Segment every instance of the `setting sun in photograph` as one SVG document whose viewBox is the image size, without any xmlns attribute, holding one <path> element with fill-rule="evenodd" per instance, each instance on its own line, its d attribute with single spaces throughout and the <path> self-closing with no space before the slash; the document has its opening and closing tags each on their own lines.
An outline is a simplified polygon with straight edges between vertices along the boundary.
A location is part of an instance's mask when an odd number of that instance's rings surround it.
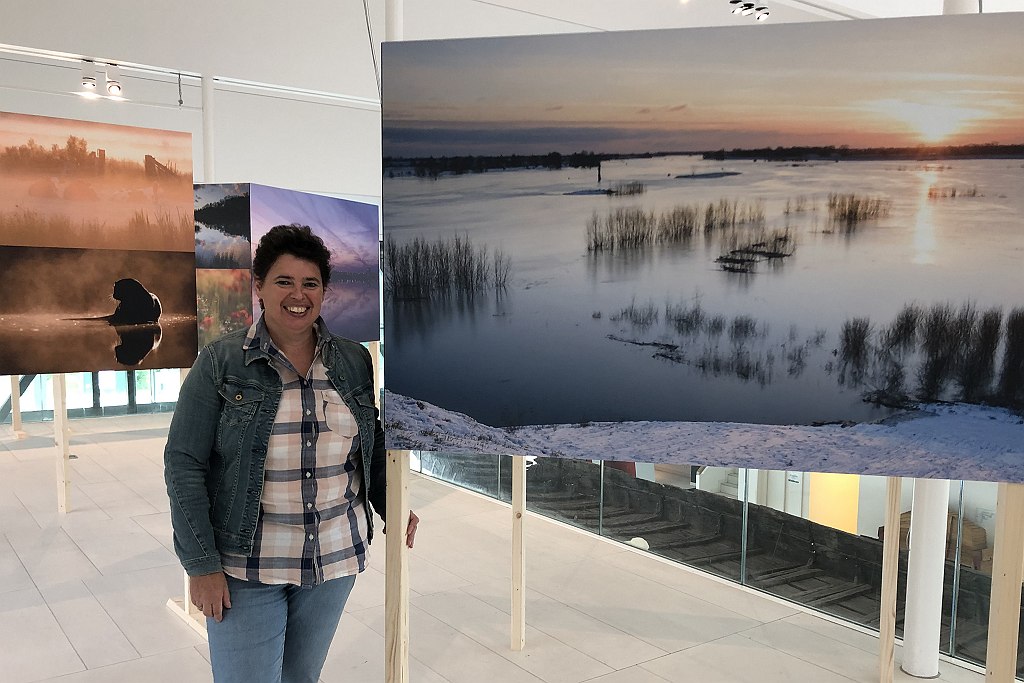
<svg viewBox="0 0 1024 683">
<path fill-rule="evenodd" d="M 937 144 L 945 142 L 950 138 L 965 132 L 971 124 L 986 117 L 986 113 L 979 109 L 946 104 L 921 103 L 896 100 L 885 100 L 874 104 L 877 112 L 900 122 L 922 143 L 929 144 Z"/>
</svg>

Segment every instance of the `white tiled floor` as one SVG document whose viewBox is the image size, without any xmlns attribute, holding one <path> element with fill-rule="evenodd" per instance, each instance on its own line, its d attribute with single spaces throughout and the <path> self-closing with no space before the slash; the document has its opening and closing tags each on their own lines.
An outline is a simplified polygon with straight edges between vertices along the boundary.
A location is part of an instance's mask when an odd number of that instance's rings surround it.
<svg viewBox="0 0 1024 683">
<path fill-rule="evenodd" d="M 414 475 L 411 486 L 412 504 L 423 521 L 411 562 L 411 680 L 415 683 L 664 683 L 668 681 L 720 681 L 845 683 L 878 681 L 877 638 L 776 600 L 530 514 L 527 520 L 527 647 L 520 653 L 509 649 L 509 510 L 499 503 Z M 72 512 L 62 518 L 56 513 L 55 456 L 49 424 L 27 424 L 28 439 L 18 441 L 8 426 L 0 426 L 0 680 L 4 683 L 54 682 L 67 683 L 210 682 L 206 643 L 164 606 L 181 591 L 182 574 L 172 550 L 161 468 L 162 450 L 168 415 L 83 420 L 73 422 Z M 383 544 L 375 546 L 370 569 L 359 578 L 323 674 L 323 682 L 383 681 Z M 941 680 L 963 683 L 982 682 L 983 675 L 942 661 Z M 916 680 L 896 670 L 895 681 Z"/>
</svg>

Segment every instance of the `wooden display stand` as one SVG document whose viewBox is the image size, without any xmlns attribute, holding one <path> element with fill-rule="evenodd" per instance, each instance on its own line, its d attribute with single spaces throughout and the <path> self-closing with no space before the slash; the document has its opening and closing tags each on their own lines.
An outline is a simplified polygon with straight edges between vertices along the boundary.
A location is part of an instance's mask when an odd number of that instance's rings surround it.
<svg viewBox="0 0 1024 683">
<path fill-rule="evenodd" d="M 1015 680 L 1021 603 L 1021 589 L 1024 576 L 1024 534 L 1021 529 L 1024 518 L 1024 484 L 999 483 L 998 487 L 988 634 L 986 662 L 986 683 L 1010 683 Z"/>
<path fill-rule="evenodd" d="M 53 415 L 56 449 L 57 499 L 59 513 L 64 514 L 70 511 L 71 500 L 70 495 L 71 476 L 70 463 L 70 432 L 67 415 L 66 386 L 66 379 L 64 374 L 53 374 L 52 379 L 53 403 Z"/>
<path fill-rule="evenodd" d="M 10 393 L 12 429 L 16 438 L 20 440 L 26 438 L 26 433 L 23 429 L 20 405 L 20 377 L 17 375 L 10 375 L 11 388 Z"/>
<path fill-rule="evenodd" d="M 884 531 L 879 631 L 879 683 L 892 683 L 894 677 L 895 655 L 895 628 L 896 624 L 899 541 L 901 479 L 897 477 L 887 477 L 887 500 Z"/>
</svg>

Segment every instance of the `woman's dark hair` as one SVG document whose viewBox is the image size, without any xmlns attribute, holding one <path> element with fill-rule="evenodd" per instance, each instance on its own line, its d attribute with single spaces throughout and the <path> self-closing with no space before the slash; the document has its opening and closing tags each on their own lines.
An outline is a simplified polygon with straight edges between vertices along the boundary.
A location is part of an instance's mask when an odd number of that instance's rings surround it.
<svg viewBox="0 0 1024 683">
<path fill-rule="evenodd" d="M 274 226 L 260 239 L 252 262 L 253 274 L 257 282 L 262 282 L 275 261 L 283 254 L 289 254 L 297 258 L 309 261 L 317 265 L 320 271 L 323 286 L 327 287 L 330 277 L 330 253 L 321 238 L 313 233 L 310 227 L 297 224 Z"/>
</svg>

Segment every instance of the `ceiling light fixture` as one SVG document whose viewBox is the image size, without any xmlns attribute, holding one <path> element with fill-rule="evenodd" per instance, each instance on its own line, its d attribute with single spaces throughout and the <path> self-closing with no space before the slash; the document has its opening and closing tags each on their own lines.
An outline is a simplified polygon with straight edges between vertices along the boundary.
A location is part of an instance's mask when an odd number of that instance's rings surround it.
<svg viewBox="0 0 1024 683">
<path fill-rule="evenodd" d="M 764 21 L 768 19 L 770 13 L 768 7 L 763 5 L 756 5 L 748 0 L 729 0 L 729 4 L 732 6 L 731 13 L 746 16 L 755 15 L 755 20 L 760 21 Z"/>
<path fill-rule="evenodd" d="M 82 66 L 81 73 L 81 86 L 84 91 L 95 91 L 97 84 L 95 73 L 95 68 L 93 62 L 89 61 L 85 61 Z"/>
<path fill-rule="evenodd" d="M 108 95 L 112 97 L 121 97 L 123 93 L 123 89 L 118 77 L 118 67 L 112 64 L 107 66 L 106 75 L 106 90 Z"/>
</svg>

